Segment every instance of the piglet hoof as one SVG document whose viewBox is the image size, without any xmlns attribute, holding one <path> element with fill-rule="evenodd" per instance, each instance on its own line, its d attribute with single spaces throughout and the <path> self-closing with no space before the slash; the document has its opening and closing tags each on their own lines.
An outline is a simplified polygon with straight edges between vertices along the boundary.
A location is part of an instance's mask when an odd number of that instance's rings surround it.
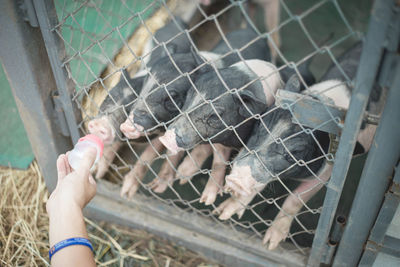
<svg viewBox="0 0 400 267">
<path fill-rule="evenodd" d="M 126 198 L 131 199 L 137 191 L 139 187 L 139 183 L 135 177 L 133 172 L 131 170 L 124 178 L 123 186 L 122 186 L 120 194 L 121 197 L 125 197 Z"/>
<path fill-rule="evenodd" d="M 209 183 L 208 182 L 205 188 L 199 201 L 200 203 L 204 203 L 206 205 L 210 205 L 214 203 L 216 199 L 218 193 L 222 195 L 222 191 L 219 187 L 219 186 L 214 183 L 211 184 Z"/>
<path fill-rule="evenodd" d="M 206 205 L 210 205 L 214 203 L 216 199 L 216 193 L 203 192 L 203 193 L 199 201 L 200 203 L 204 203 Z"/>
<path fill-rule="evenodd" d="M 163 193 L 167 189 L 169 184 L 169 180 L 165 180 L 161 178 L 155 178 L 150 185 L 150 188 L 156 193 Z"/>
<path fill-rule="evenodd" d="M 288 217 L 286 216 L 274 221 L 273 223 L 268 229 L 263 240 L 263 244 L 267 244 L 268 248 L 268 250 L 272 250 L 278 247 L 279 243 L 287 238 L 289 232 L 291 221 L 292 220 Z"/>
<path fill-rule="evenodd" d="M 230 218 L 236 213 L 240 219 L 243 215 L 245 211 L 245 209 L 241 203 L 233 198 L 229 198 L 220 204 L 213 212 L 213 214 L 218 215 L 220 220 L 226 220 Z"/>
<path fill-rule="evenodd" d="M 102 157 L 101 157 L 93 173 L 92 173 L 96 179 L 101 179 L 105 175 L 108 170 L 110 164 L 108 162 L 105 158 L 104 156 Z"/>
</svg>

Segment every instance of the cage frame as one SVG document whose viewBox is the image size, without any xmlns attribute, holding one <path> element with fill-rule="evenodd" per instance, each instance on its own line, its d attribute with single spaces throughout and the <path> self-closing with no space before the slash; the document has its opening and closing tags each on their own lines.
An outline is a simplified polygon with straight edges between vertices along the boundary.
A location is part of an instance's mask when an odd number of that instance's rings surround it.
<svg viewBox="0 0 400 267">
<path fill-rule="evenodd" d="M 321 262 L 330 263 L 332 259 L 327 258 L 329 248 L 327 242 L 334 216 L 348 169 L 357 134 L 362 121 L 373 82 L 385 73 L 379 73 L 384 54 L 385 41 L 392 30 L 389 26 L 392 17 L 385 15 L 397 6 L 394 0 L 377 0 L 374 5 L 364 47 L 356 80 L 356 88 L 346 115 L 346 119 L 334 166 L 334 171 L 327 187 L 328 189 L 311 252 L 309 257 L 284 250 L 267 251 L 261 244 L 261 240 L 243 240 L 246 236 L 229 236 L 227 229 L 211 229 L 208 220 L 197 215 L 174 209 L 167 205 L 144 196 L 136 196 L 134 200 L 129 201 L 121 198 L 118 193 L 119 187 L 105 181 L 98 181 L 98 194 L 85 210 L 85 214 L 92 218 L 115 222 L 129 226 L 146 229 L 176 242 L 228 266 L 263 266 L 271 264 L 289 266 L 316 266 Z M 7 38 L 0 38 L 1 51 L 0 55 L 12 87 L 15 99 L 36 158 L 42 171 L 49 191 L 55 188 L 56 176 L 56 156 L 69 150 L 79 138 L 76 109 L 70 97 L 73 87 L 65 71 L 60 67 L 64 52 L 64 45 L 51 29 L 57 22 L 54 4 L 52 0 L 25 0 L 25 5 L 29 12 L 25 15 L 15 1 L 9 0 L 1 3 L 0 20 L 1 24 L 6 25 L 0 33 L 4 37 L 7 33 Z M 36 16 L 38 27 L 27 25 L 26 20 L 32 21 L 32 11 Z M 21 56 L 20 64 L 16 65 L 13 59 L 16 55 Z M 57 118 L 65 118 L 64 124 L 54 118 L 54 114 L 61 114 Z M 354 261 L 358 260 L 362 254 L 355 254 L 351 256 Z M 37 62 L 41 62 L 41 69 L 33 68 Z M 44 69 L 53 75 L 42 75 Z M 383 42 L 373 42 L 378 36 Z M 10 48 L 12 52 L 5 51 L 4 47 Z M 377 201 L 382 200 L 383 196 L 377 196 Z M 59 99 L 62 106 L 55 104 Z M 381 138 L 378 142 L 388 142 Z"/>
</svg>

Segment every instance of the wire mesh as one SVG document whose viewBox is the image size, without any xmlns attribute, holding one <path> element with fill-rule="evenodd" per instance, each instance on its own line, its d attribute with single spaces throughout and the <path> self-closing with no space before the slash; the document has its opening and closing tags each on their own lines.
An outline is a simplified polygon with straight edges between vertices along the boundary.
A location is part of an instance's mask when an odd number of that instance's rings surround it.
<svg viewBox="0 0 400 267">
<path fill-rule="evenodd" d="M 320 159 L 333 164 L 335 155 L 323 145 L 317 131 L 325 124 L 332 122 L 342 128 L 342 122 L 326 108 L 330 118 L 314 128 L 304 127 L 296 118 L 292 106 L 309 96 L 322 99 L 322 103 L 331 104 L 323 95 L 343 84 L 352 89 L 353 82 L 338 61 L 338 56 L 351 47 L 362 37 L 372 1 L 306 1 L 280 0 L 281 16 L 278 27 L 269 30 L 264 23 L 266 10 L 253 8 L 260 1 L 218 1 L 210 6 L 201 5 L 201 1 L 129 1 L 123 0 L 109 1 L 93 0 L 81 1 L 55 0 L 59 23 L 53 29 L 64 42 L 66 53 L 63 63 L 76 88 L 72 98 L 81 110 L 83 119 L 78 126 L 83 133 L 88 133 L 87 124 L 92 119 L 109 115 L 118 110 L 123 122 L 128 119 L 131 111 L 139 101 L 143 102 L 155 125 L 146 129 L 141 144 L 128 139 L 120 132 L 118 123 L 111 131 L 116 134 L 114 145 L 110 145 L 103 164 L 110 166 L 105 178 L 122 185 L 126 174 L 139 186 L 139 193 L 148 195 L 162 202 L 180 209 L 198 214 L 230 229 L 234 232 L 241 231 L 262 239 L 278 213 L 292 218 L 293 224 L 286 238 L 295 245 L 293 250 L 306 254 L 311 244 L 323 200 L 323 189 L 308 202 L 299 197 L 326 184 L 326 179 L 320 178 L 320 172 L 311 166 Z M 226 192 L 210 205 L 199 203 L 208 179 L 218 185 L 220 191 L 224 193 L 224 188 L 220 181 L 214 177 L 217 167 L 227 170 L 227 174 L 244 160 L 251 157 L 257 158 L 252 168 L 270 178 L 264 190 L 257 190 L 251 200 L 241 203 L 242 199 Z M 252 112 L 240 94 L 255 83 L 267 80 L 278 72 L 282 73 L 290 69 L 298 74 L 301 82 L 305 87 L 301 97 L 290 105 L 277 103 L 262 113 Z M 220 70 L 220 61 L 238 53 L 240 61 L 245 62 L 243 51 L 259 40 L 268 40 L 277 53 L 276 70 L 261 77 L 257 77 L 238 87 L 231 87 Z M 178 167 L 181 160 L 160 149 L 161 145 L 156 138 L 177 120 L 187 119 L 186 127 L 191 127 L 200 139 L 183 153 L 197 169 L 188 177 L 179 177 Z M 188 36 L 193 50 L 188 55 L 211 49 L 220 39 L 228 44 L 229 52 L 220 54 L 216 58 L 206 59 L 190 71 L 183 71 L 167 48 L 168 44 L 183 35 Z M 193 16 L 187 22 L 189 26 L 165 42 L 157 43 L 149 50 L 145 47 L 149 40 L 155 40 L 155 34 L 160 27 L 182 15 L 182 6 L 193 7 Z M 159 46 L 165 49 L 166 55 L 178 73 L 166 83 L 159 83 L 151 66 L 140 62 L 149 58 Z M 321 91 L 308 90 L 311 85 L 301 75 L 301 65 L 311 61 L 310 68 L 317 81 L 321 81 L 324 74 L 332 64 L 339 69 L 341 83 Z M 236 97 L 250 115 L 234 125 L 227 123 L 218 111 L 218 105 L 228 97 Z M 211 98 L 204 97 L 204 91 L 199 90 L 197 80 L 193 76 L 205 66 L 214 73 L 225 90 L 220 94 Z M 163 119 L 152 113 L 153 108 L 145 100 L 161 91 L 165 92 L 178 112 L 171 119 Z M 197 126 L 198 122 L 191 117 L 205 105 L 215 114 L 217 121 L 224 129 L 206 136 Z M 188 79 L 192 92 L 193 99 L 201 99 L 197 105 L 181 106 L 168 88 L 181 78 Z M 227 38 L 227 33 L 244 26 L 256 31 L 257 36 L 238 49 L 232 47 Z M 312 140 L 317 155 L 305 160 L 287 146 L 290 140 L 302 137 Z M 295 191 L 300 182 L 289 179 L 284 175 L 299 166 L 307 169 L 315 183 L 303 192 Z M 278 171 L 266 163 L 265 149 L 274 145 L 281 146 L 288 166 Z M 230 197 L 245 211 L 243 216 L 235 215 L 226 220 L 220 220 L 213 212 Z M 228 159 L 214 140 L 229 132 L 233 132 L 232 138 L 237 138 L 243 148 L 237 154 L 238 147 Z M 289 114 L 296 130 L 286 136 L 276 130 L 276 125 L 271 126 L 270 118 L 283 111 Z M 137 94 L 130 81 L 139 71 L 146 71 L 149 76 L 146 81 L 154 79 L 155 87 Z M 257 125 L 253 129 L 265 132 L 266 142 L 261 146 L 241 136 L 241 129 L 252 123 Z M 125 81 L 130 94 L 136 95 L 132 101 L 123 101 L 113 97 L 112 92 L 118 82 Z M 198 163 L 195 154 L 190 151 L 199 147 L 200 143 L 209 144 L 214 154 L 214 159 L 209 158 L 203 163 Z M 293 197 L 299 200 L 304 207 L 293 215 L 282 208 L 287 197 Z M 154 181 L 167 179 L 159 176 L 163 170 L 173 177 L 162 194 L 154 192 Z M 273 32 L 281 34 L 282 44 L 274 43 Z M 154 155 L 147 159 L 140 156 L 144 150 Z M 101 104 L 108 98 L 112 105 L 105 109 Z M 283 82 L 278 89 L 284 89 Z M 184 186 L 178 183 L 185 180 Z"/>
</svg>

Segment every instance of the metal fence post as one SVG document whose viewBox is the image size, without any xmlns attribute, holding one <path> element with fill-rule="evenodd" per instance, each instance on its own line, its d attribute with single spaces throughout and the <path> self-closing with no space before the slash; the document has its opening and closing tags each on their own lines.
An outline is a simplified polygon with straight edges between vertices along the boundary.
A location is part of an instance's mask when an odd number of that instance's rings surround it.
<svg viewBox="0 0 400 267">
<path fill-rule="evenodd" d="M 39 29 L 31 27 L 28 22 L 24 20 L 24 14 L 18 5 L 18 1 L 9 0 L 7 1 L 0 1 L 0 57 L 13 92 L 20 115 L 26 130 L 34 153 L 46 182 L 47 188 L 50 190 L 54 189 L 56 184 L 56 162 L 57 156 L 71 148 L 71 142 L 70 138 L 63 136 L 54 118 L 55 110 L 51 97 L 51 93 L 56 89 L 56 85 L 52 73 L 46 50 Z"/>
<path fill-rule="evenodd" d="M 336 158 L 331 177 L 328 185 L 323 207 L 316 231 L 311 252 L 308 263 L 309 266 L 319 266 L 324 253 L 327 248 L 327 243 L 328 237 L 335 214 L 342 190 L 344 185 L 346 174 L 349 168 L 358 132 L 360 128 L 365 110 L 371 90 L 375 80 L 381 59 L 390 20 L 391 9 L 395 6 L 395 1 L 383 0 L 377 0 L 374 4 L 371 15 L 368 31 L 364 45 L 356 78 L 355 88 L 352 96 L 343 131 L 335 158 Z"/>
<path fill-rule="evenodd" d="M 369 235 L 364 251 L 360 260 L 359 264 L 363 266 L 371 266 L 375 261 L 377 257 L 380 252 L 391 254 L 394 256 L 400 255 L 399 250 L 400 252 L 400 240 L 388 235 L 388 231 L 390 228 L 392 222 L 400 203 L 400 163 L 396 168 L 394 177 L 390 186 L 390 187 L 385 194 L 385 198 L 376 220 L 374 226 Z M 389 246 L 392 242 L 389 241 L 396 241 L 397 246 L 394 246 L 394 252 Z"/>
<path fill-rule="evenodd" d="M 384 111 L 379 125 L 361 177 L 360 182 L 352 207 L 344 233 L 338 248 L 337 254 L 334 260 L 334 266 L 355 266 L 360 258 L 363 248 L 365 242 L 378 214 L 384 195 L 388 187 L 393 170 L 400 156 L 400 127 L 398 127 L 398 122 L 400 111 L 399 100 L 400 102 L 400 64 L 397 64 L 397 70 L 395 74 L 395 79 L 389 91 Z"/>
<path fill-rule="evenodd" d="M 69 132 L 74 143 L 76 143 L 80 137 L 76 117 L 80 115 L 78 110 L 71 100 L 71 95 L 74 90 L 74 86 L 71 80 L 67 78 L 67 74 L 65 69 L 61 67 L 62 65 L 62 60 L 65 56 L 65 50 L 63 42 L 52 29 L 58 22 L 56 11 L 53 0 L 35 0 L 34 5 L 41 32 L 44 40 L 44 42 L 57 86 L 66 121 L 68 126 Z"/>
</svg>

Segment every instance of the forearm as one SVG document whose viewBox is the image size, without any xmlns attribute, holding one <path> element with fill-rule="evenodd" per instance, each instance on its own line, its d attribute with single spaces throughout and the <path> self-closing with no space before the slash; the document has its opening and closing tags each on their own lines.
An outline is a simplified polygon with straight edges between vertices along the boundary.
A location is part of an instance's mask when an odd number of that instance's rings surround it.
<svg viewBox="0 0 400 267">
<path fill-rule="evenodd" d="M 57 243 L 66 239 L 74 237 L 79 237 L 88 238 L 82 210 L 77 206 L 69 205 L 64 205 L 64 207 L 60 207 L 49 215 L 50 222 L 49 231 L 49 235 L 50 247 L 54 246 Z M 93 254 L 89 247 L 81 245 L 72 245 L 62 249 L 53 255 L 51 262 L 53 266 L 95 266 Z"/>
</svg>

